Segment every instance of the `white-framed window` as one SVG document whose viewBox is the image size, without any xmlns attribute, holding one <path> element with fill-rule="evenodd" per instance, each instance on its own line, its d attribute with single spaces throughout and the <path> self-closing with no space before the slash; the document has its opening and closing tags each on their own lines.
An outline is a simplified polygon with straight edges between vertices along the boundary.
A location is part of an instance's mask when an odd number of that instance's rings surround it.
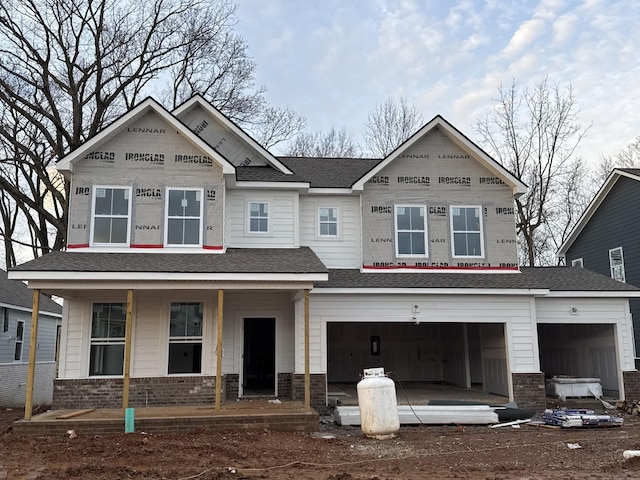
<svg viewBox="0 0 640 480">
<path fill-rule="evenodd" d="M 323 207 L 318 207 L 318 236 L 321 238 L 337 238 L 339 234 L 339 226 L 338 219 L 339 211 L 337 207 Z"/>
<path fill-rule="evenodd" d="M 622 282 L 626 282 L 625 270 L 624 265 L 623 251 L 622 247 L 618 247 L 613 249 L 609 250 L 609 256 L 610 266 L 611 278 Z"/>
<path fill-rule="evenodd" d="M 396 205 L 394 218 L 395 222 L 395 236 L 396 256 L 401 257 L 426 257 L 428 254 L 427 246 L 428 244 L 427 240 L 426 205 Z"/>
<path fill-rule="evenodd" d="M 166 213 L 165 244 L 168 246 L 202 246 L 203 189 L 171 188 L 167 188 L 166 203 Z"/>
<path fill-rule="evenodd" d="M 269 233 L 269 202 L 257 202 L 251 201 L 248 205 L 248 233 Z"/>
<path fill-rule="evenodd" d="M 198 302 L 172 302 L 170 310 L 168 374 L 194 374 L 201 373 L 202 367 L 203 311 L 203 304 Z"/>
<path fill-rule="evenodd" d="M 132 188 L 119 186 L 94 186 L 93 191 L 92 217 L 91 228 L 91 245 L 128 246 L 130 241 L 131 221 L 131 198 Z"/>
<path fill-rule="evenodd" d="M 480 206 L 474 206 L 461 205 L 459 206 L 450 206 L 452 246 L 452 257 L 479 258 L 484 257 L 483 240 L 483 231 L 481 214 L 482 210 Z"/>
<path fill-rule="evenodd" d="M 572 259 L 571 266 L 574 267 L 584 268 L 583 262 L 583 258 Z"/>
<path fill-rule="evenodd" d="M 92 308 L 91 331 L 91 339 L 89 365 L 89 376 L 123 375 L 126 321 L 126 303 L 94 303 Z"/>
<path fill-rule="evenodd" d="M 15 347 L 14 354 L 14 360 L 18 362 L 22 361 L 23 348 L 24 338 L 24 321 L 18 319 L 16 327 Z"/>
</svg>

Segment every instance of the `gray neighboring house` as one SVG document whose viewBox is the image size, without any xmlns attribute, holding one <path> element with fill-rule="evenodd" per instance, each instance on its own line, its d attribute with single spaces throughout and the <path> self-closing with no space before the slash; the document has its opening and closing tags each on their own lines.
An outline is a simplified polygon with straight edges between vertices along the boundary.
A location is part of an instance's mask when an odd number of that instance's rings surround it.
<svg viewBox="0 0 640 480">
<path fill-rule="evenodd" d="M 30 353 L 30 341 L 32 318 L 33 293 L 22 282 L 8 279 L 7 272 L 0 269 L 0 407 L 24 407 L 26 389 L 28 365 Z M 34 392 L 34 404 L 51 404 L 57 361 L 57 347 L 63 307 L 44 295 L 40 296 Z"/>
<path fill-rule="evenodd" d="M 559 251 L 559 256 L 565 259 L 566 265 L 582 267 L 631 285 L 640 286 L 640 244 L 638 240 L 640 233 L 640 169 L 628 169 L 618 168 L 613 170 L 588 207 Z M 640 362 L 640 298 L 629 298 L 629 306 L 633 322 L 636 365 Z"/>
</svg>

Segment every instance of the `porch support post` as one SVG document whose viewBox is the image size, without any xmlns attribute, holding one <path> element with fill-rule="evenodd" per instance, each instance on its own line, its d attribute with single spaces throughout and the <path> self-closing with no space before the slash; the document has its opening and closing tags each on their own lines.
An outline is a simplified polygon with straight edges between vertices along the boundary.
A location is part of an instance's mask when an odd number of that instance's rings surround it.
<svg viewBox="0 0 640 480">
<path fill-rule="evenodd" d="M 33 292 L 32 309 L 32 316 L 30 336 L 29 361 L 28 368 L 26 392 L 25 405 L 25 420 L 30 420 L 32 416 L 33 398 L 33 394 L 35 371 L 37 340 L 38 323 L 39 315 L 39 306 L 40 290 L 35 288 Z"/>
<path fill-rule="evenodd" d="M 305 389 L 304 393 L 305 401 L 305 408 L 307 412 L 311 411 L 310 398 L 310 363 L 309 340 L 309 289 L 304 289 L 304 343 L 305 383 Z"/>
<path fill-rule="evenodd" d="M 217 332 L 216 355 L 216 372 L 215 395 L 215 407 L 214 411 L 217 413 L 220 412 L 221 404 L 221 392 L 222 372 L 221 374 L 222 367 L 223 323 L 223 314 L 224 290 L 220 289 L 218 291 L 217 316 Z"/>
<path fill-rule="evenodd" d="M 126 319 L 125 338 L 124 366 L 123 367 L 123 414 L 128 406 L 129 402 L 130 372 L 130 366 L 132 338 L 133 306 L 133 290 L 129 289 L 127 293 Z"/>
</svg>

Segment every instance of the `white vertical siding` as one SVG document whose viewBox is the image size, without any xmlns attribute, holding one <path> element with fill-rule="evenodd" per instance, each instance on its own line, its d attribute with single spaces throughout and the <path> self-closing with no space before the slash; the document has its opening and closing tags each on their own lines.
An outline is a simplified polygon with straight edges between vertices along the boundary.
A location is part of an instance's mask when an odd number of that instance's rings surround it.
<svg viewBox="0 0 640 480">
<path fill-rule="evenodd" d="M 360 268 L 362 264 L 361 259 L 361 223 L 360 198 L 351 196 L 303 196 L 300 200 L 300 245 L 311 247 L 328 268 Z M 339 212 L 338 228 L 339 232 L 338 238 L 332 239 L 321 239 L 318 234 L 318 211 L 319 207 L 337 207 Z"/>
<path fill-rule="evenodd" d="M 298 202 L 298 193 L 293 191 L 258 191 L 228 190 L 226 194 L 225 216 L 226 242 L 227 247 L 280 248 L 299 247 Z M 250 234 L 247 227 L 248 205 L 249 201 L 265 202 L 269 203 L 269 232 L 264 234 Z"/>
</svg>

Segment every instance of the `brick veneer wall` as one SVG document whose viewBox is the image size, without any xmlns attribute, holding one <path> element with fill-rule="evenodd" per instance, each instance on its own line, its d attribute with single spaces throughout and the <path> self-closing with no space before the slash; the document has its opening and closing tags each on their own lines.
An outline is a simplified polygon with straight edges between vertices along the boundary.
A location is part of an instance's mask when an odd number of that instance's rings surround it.
<svg viewBox="0 0 640 480">
<path fill-rule="evenodd" d="M 284 399 L 292 399 L 292 373 L 278 373 L 278 397 Z"/>
<path fill-rule="evenodd" d="M 0 407 L 15 408 L 24 407 L 25 403 L 28 372 L 28 363 L 16 363 L 14 364 L 0 364 Z M 33 393 L 33 398 L 32 400 L 34 405 L 51 405 L 53 392 L 53 384 L 56 374 L 56 362 L 38 362 L 35 366 Z"/>
<path fill-rule="evenodd" d="M 327 379 L 325 374 L 310 374 L 310 396 L 311 406 L 316 409 L 324 409 L 327 405 Z M 304 401 L 305 385 L 305 374 L 292 374 L 292 400 L 299 401 Z"/>
<path fill-rule="evenodd" d="M 226 401 L 236 401 L 239 396 L 239 374 L 225 374 L 223 377 L 224 381 L 223 386 L 224 384 L 223 390 L 224 388 L 225 393 L 224 397 Z"/>
<path fill-rule="evenodd" d="M 625 400 L 630 401 L 640 401 L 640 372 L 636 371 L 624 371 L 623 376 Z"/>
<path fill-rule="evenodd" d="M 162 377 L 130 378 L 129 407 L 185 405 L 212 405 L 215 401 L 215 377 L 188 376 L 190 377 Z M 52 408 L 57 409 L 82 408 L 122 408 L 123 379 L 110 379 L 92 378 L 90 379 L 58 379 L 54 381 Z M 222 385 L 224 390 L 225 383 L 223 379 Z"/>
<path fill-rule="evenodd" d="M 514 399 L 519 408 L 526 408 L 540 410 L 546 409 L 546 397 L 544 373 L 513 373 L 512 376 Z"/>
</svg>

